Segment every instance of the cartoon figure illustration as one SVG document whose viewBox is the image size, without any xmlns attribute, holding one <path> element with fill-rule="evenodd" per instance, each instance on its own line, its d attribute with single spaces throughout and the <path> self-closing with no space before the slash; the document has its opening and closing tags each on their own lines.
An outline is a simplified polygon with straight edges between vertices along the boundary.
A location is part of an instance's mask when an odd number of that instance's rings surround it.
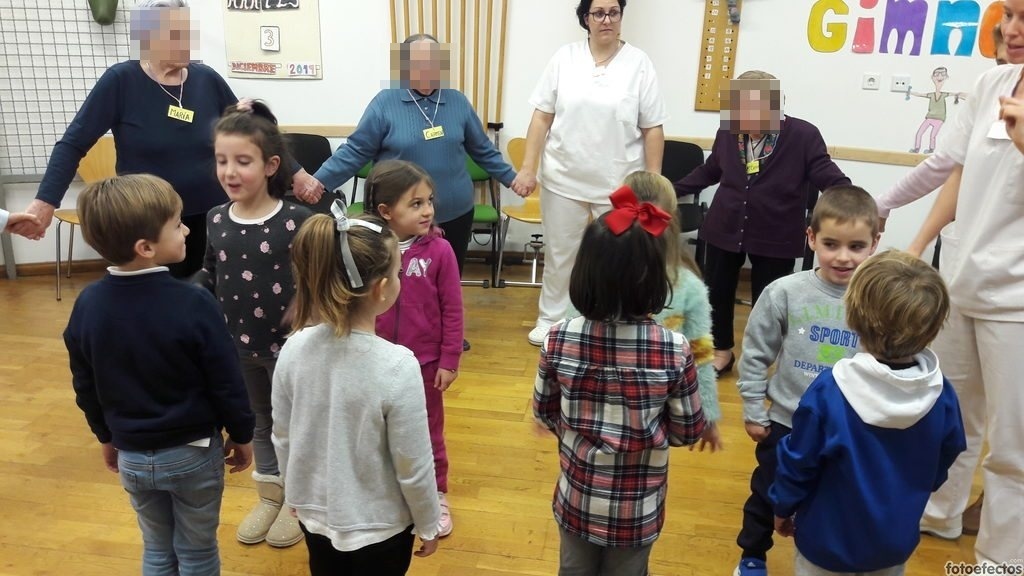
<svg viewBox="0 0 1024 576">
<path fill-rule="evenodd" d="M 967 98 L 967 94 L 962 92 L 955 93 L 943 92 L 942 88 L 948 79 L 948 71 L 946 67 L 938 67 L 932 72 L 931 79 L 935 87 L 934 92 L 921 93 L 912 91 L 912 87 L 908 87 L 906 98 L 909 101 L 911 96 L 927 98 L 929 104 L 926 116 L 916 133 L 914 146 L 909 152 L 916 153 L 921 151 L 922 140 L 926 131 L 930 128 L 929 147 L 923 151 L 927 155 L 934 151 L 938 134 L 947 117 L 947 110 L 946 99 L 953 95 L 955 105 Z"/>
</svg>

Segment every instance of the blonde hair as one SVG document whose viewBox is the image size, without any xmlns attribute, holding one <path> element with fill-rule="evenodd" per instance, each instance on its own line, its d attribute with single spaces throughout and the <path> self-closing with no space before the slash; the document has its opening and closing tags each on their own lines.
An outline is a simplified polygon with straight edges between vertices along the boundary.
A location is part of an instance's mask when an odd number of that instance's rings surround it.
<svg viewBox="0 0 1024 576">
<path fill-rule="evenodd" d="M 109 178 L 89 185 L 79 197 L 77 203 L 83 237 L 102 257 L 115 265 L 127 264 L 136 258 L 135 245 L 139 240 L 159 241 L 162 229 L 170 220 L 181 218 L 182 200 L 169 183 L 158 177 L 146 174 L 137 174 Z"/>
<path fill-rule="evenodd" d="M 699 277 L 701 273 L 697 264 L 687 250 L 682 250 L 679 241 L 681 232 L 678 217 L 678 203 L 674 188 L 671 182 L 660 174 L 644 171 L 636 171 L 626 177 L 624 184 L 630 187 L 640 202 L 650 202 L 672 215 L 669 227 L 665 234 L 669 235 L 667 254 L 668 269 L 670 273 L 670 278 L 673 283 L 678 275 L 678 270 L 681 265 Z"/>
<path fill-rule="evenodd" d="M 921 260 L 905 252 L 891 249 L 870 258 L 857 268 L 845 294 L 846 320 L 849 327 L 859 335 L 861 344 L 868 352 L 886 359 L 906 358 L 918 353 L 934 340 L 945 322 L 949 311 L 949 298 L 946 286 L 936 270 Z"/>
<path fill-rule="evenodd" d="M 819 233 L 822 221 L 829 219 L 834 220 L 839 224 L 844 224 L 850 222 L 864 222 L 870 227 L 873 238 L 878 235 L 880 226 L 877 206 L 872 196 L 861 187 L 850 185 L 841 185 L 831 187 L 825 190 L 818 199 L 811 217 L 810 227 L 814 233 Z"/>
<path fill-rule="evenodd" d="M 363 287 L 352 289 L 342 259 L 338 232 L 334 218 L 318 213 L 306 220 L 295 236 L 290 252 L 296 288 L 292 324 L 293 331 L 320 322 L 330 325 L 336 336 L 343 337 L 350 333 L 350 320 L 352 313 L 379 280 L 389 276 L 393 266 L 400 263 L 397 253 L 397 242 L 394 235 L 382 219 L 365 214 L 358 218 L 381 226 L 383 231 L 379 232 L 360 226 L 353 226 L 345 233 L 358 271 L 363 281 Z"/>
</svg>

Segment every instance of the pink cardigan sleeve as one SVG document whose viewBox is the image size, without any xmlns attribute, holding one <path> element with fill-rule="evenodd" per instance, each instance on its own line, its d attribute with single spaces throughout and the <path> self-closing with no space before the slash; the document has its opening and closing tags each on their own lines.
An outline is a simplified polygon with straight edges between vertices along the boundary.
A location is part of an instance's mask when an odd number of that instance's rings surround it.
<svg viewBox="0 0 1024 576">
<path fill-rule="evenodd" d="M 461 284 L 457 261 L 450 245 L 446 241 L 440 240 L 433 243 L 441 247 L 437 256 L 440 266 L 437 266 L 437 289 L 440 302 L 442 339 L 439 363 L 440 368 L 450 370 L 458 370 L 463 347 L 463 308 Z"/>
<path fill-rule="evenodd" d="M 908 173 L 891 189 L 880 197 L 876 198 L 880 218 L 888 218 L 891 210 L 909 204 L 942 186 L 957 164 L 955 160 L 939 151 L 929 156 Z"/>
</svg>

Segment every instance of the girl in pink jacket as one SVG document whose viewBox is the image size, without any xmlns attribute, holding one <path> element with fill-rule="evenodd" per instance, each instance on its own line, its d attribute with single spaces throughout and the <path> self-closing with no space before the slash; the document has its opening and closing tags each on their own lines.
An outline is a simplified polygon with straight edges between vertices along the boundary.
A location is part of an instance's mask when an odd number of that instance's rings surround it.
<svg viewBox="0 0 1024 576">
<path fill-rule="evenodd" d="M 441 518 L 438 528 L 440 537 L 450 535 L 453 526 L 446 496 L 448 464 L 443 432 L 444 418 L 442 393 L 448 389 L 457 376 L 463 341 L 463 308 L 459 270 L 453 249 L 433 222 L 434 183 L 429 175 L 415 163 L 399 160 L 387 160 L 375 164 L 366 181 L 366 211 L 381 216 L 398 238 L 402 259 L 400 274 L 402 289 L 397 302 L 390 310 L 377 317 L 376 330 L 378 336 L 409 348 L 419 361 L 425 388 L 427 414 L 441 508 Z"/>
</svg>

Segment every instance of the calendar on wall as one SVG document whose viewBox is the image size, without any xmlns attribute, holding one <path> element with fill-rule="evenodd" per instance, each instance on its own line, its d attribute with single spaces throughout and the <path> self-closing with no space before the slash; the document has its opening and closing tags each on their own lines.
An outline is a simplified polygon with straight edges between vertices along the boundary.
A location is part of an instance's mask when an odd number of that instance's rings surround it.
<svg viewBox="0 0 1024 576">
<path fill-rule="evenodd" d="M 323 79 L 320 37 L 319 0 L 220 0 L 224 3 L 225 15 L 224 19 L 228 75 L 236 78 L 311 79 Z"/>
<path fill-rule="evenodd" d="M 716 112 L 720 111 L 720 96 L 719 91 L 723 81 L 727 81 L 733 79 L 736 50 L 738 42 L 739 25 L 731 22 L 728 11 L 727 0 L 705 0 L 705 10 L 700 57 L 697 76 L 697 89 L 695 99 L 695 110 Z M 738 7 L 741 7 L 742 0 L 738 0 Z"/>
</svg>

